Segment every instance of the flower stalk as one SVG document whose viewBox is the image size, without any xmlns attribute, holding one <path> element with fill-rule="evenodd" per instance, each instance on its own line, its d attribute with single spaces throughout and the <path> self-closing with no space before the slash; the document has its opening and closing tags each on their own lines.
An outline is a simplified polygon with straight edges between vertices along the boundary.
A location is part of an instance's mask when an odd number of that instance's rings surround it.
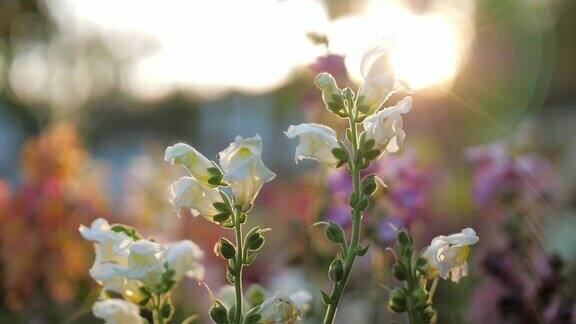
<svg viewBox="0 0 576 324">
<path fill-rule="evenodd" d="M 236 210 L 234 219 L 235 227 L 235 235 L 237 248 L 237 252 L 236 261 L 237 269 L 235 269 L 235 278 L 234 282 L 235 290 L 235 306 L 234 323 L 239 324 L 241 323 L 242 307 L 242 273 L 244 262 L 244 257 L 245 253 L 244 249 L 242 245 L 242 225 L 240 221 L 240 215 Z"/>
<path fill-rule="evenodd" d="M 352 209 L 352 234 L 349 246 L 343 245 L 342 251 L 345 254 L 344 271 L 342 279 L 334 284 L 330 298 L 331 301 L 327 307 L 324 319 L 325 324 L 333 323 L 336 312 L 347 283 L 350 274 L 353 268 L 354 262 L 357 254 L 360 237 L 361 227 L 362 210 L 360 204 L 356 204 Z M 352 197 L 361 197 L 360 186 L 361 175 L 360 177 L 361 165 L 354 162 L 361 160 L 361 153 L 359 149 L 357 125 L 358 110 L 354 108 L 354 103 L 350 100 L 346 99 L 349 125 L 350 140 L 352 147 L 352 156 L 348 163 L 351 177 L 352 177 L 353 186 Z"/>
</svg>

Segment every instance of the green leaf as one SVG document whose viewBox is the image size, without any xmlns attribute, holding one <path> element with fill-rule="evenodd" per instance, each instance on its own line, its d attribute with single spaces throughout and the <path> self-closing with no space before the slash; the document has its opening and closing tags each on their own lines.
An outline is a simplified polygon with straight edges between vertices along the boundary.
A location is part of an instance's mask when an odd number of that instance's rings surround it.
<svg viewBox="0 0 576 324">
<path fill-rule="evenodd" d="M 213 186 L 219 186 L 221 183 L 223 179 L 224 178 L 220 175 L 216 175 L 208 179 L 208 183 Z"/>
<path fill-rule="evenodd" d="M 361 150 L 363 151 L 367 151 L 373 148 L 375 144 L 375 140 L 373 139 L 368 139 L 362 143 Z"/>
<path fill-rule="evenodd" d="M 333 156 L 337 158 L 340 161 L 347 161 L 348 159 L 348 152 L 345 150 L 341 148 L 333 148 L 332 151 Z"/>
<path fill-rule="evenodd" d="M 330 296 L 323 291 L 321 291 L 322 300 L 324 304 L 329 305 L 331 305 L 333 302 Z"/>
<path fill-rule="evenodd" d="M 214 208 L 223 213 L 225 212 L 230 213 L 231 211 L 230 207 L 226 203 L 222 202 L 217 202 L 213 203 Z"/>
<path fill-rule="evenodd" d="M 222 174 L 221 170 L 217 167 L 209 167 L 211 168 L 207 168 L 207 172 L 211 174 L 216 176 L 218 175 L 222 175 Z"/>
<path fill-rule="evenodd" d="M 257 256 L 257 254 L 252 254 L 248 256 L 244 262 L 244 264 L 248 266 L 249 265 L 250 265 L 256 260 Z"/>
<path fill-rule="evenodd" d="M 230 212 L 222 212 L 213 216 L 213 220 L 218 223 L 223 223 L 227 221 L 230 217 L 231 216 Z"/>
<path fill-rule="evenodd" d="M 380 155 L 381 151 L 382 150 L 374 149 L 370 149 L 372 150 L 365 151 L 363 154 L 364 157 L 369 160 L 373 160 L 377 158 Z"/>
</svg>

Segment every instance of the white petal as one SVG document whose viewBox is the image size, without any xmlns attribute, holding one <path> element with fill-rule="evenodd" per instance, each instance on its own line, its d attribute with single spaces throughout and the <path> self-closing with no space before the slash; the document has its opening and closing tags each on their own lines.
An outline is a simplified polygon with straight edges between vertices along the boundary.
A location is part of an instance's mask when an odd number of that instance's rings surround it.
<svg viewBox="0 0 576 324">
<path fill-rule="evenodd" d="M 291 125 L 286 132 L 286 136 L 291 139 L 300 136 L 300 143 L 297 147 L 295 157 L 296 162 L 302 159 L 314 159 L 331 167 L 335 167 L 338 161 L 332 154 L 332 149 L 339 147 L 335 131 L 329 127 L 324 125 L 316 124 L 310 123 L 312 124 L 301 124 L 296 126 Z"/>
</svg>

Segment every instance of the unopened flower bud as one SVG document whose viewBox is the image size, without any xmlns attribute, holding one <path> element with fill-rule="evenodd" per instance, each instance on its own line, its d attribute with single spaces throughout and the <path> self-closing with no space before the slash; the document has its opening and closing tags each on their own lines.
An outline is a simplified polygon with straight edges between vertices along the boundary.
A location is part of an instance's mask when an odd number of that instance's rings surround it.
<svg viewBox="0 0 576 324">
<path fill-rule="evenodd" d="M 209 313 L 211 319 L 217 324 L 224 324 L 228 323 L 228 316 L 227 311 L 223 304 L 215 299 L 213 306 L 210 308 Z"/>
<path fill-rule="evenodd" d="M 341 281 L 344 275 L 343 265 L 341 260 L 340 259 L 336 259 L 331 262 L 331 263 L 329 267 L 329 277 L 333 282 L 337 282 Z"/>
<path fill-rule="evenodd" d="M 395 262 L 392 269 L 393 274 L 396 279 L 400 281 L 403 281 L 407 279 L 407 272 L 406 268 L 403 264 L 399 262 Z"/>
<path fill-rule="evenodd" d="M 217 246 L 217 253 L 225 259 L 230 259 L 234 258 L 236 254 L 236 250 L 234 246 L 230 241 L 225 238 L 222 238 L 218 241 Z"/>
<path fill-rule="evenodd" d="M 398 243 L 404 246 L 411 246 L 412 244 L 412 239 L 410 235 L 410 234 L 403 229 L 397 232 L 396 238 Z"/>
<path fill-rule="evenodd" d="M 418 287 L 412 293 L 413 301 L 414 305 L 419 306 L 425 305 L 427 301 L 428 295 L 423 289 Z"/>
<path fill-rule="evenodd" d="M 401 307 L 402 308 L 406 308 L 406 295 L 404 289 L 400 288 L 395 288 L 390 294 L 390 301 L 396 305 Z"/>
<path fill-rule="evenodd" d="M 246 245 L 249 250 L 255 251 L 260 249 L 263 245 L 265 241 L 264 237 L 261 235 L 259 230 L 258 230 L 249 234 L 247 238 L 246 239 Z"/>
<path fill-rule="evenodd" d="M 342 229 L 338 224 L 331 222 L 325 227 L 324 232 L 327 238 L 332 242 L 338 244 L 344 242 L 344 233 Z"/>
<path fill-rule="evenodd" d="M 322 99 L 325 104 L 329 110 L 334 112 L 338 112 L 344 108 L 344 100 L 342 96 L 341 92 L 336 83 L 335 79 L 329 73 L 323 72 L 318 75 L 315 80 L 316 85 L 322 92 Z"/>
</svg>

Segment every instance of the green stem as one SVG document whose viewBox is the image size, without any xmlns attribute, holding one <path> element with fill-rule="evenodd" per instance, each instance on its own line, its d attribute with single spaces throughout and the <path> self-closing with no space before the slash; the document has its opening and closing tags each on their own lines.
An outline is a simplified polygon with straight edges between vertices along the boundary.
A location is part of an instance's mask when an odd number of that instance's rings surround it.
<svg viewBox="0 0 576 324">
<path fill-rule="evenodd" d="M 356 208 L 352 209 L 352 237 L 348 248 L 344 265 L 344 275 L 341 281 L 335 284 L 335 286 L 331 295 L 331 302 L 327 308 L 323 324 L 329 324 L 333 323 L 336 312 L 350 274 L 357 254 L 360 237 L 362 211 Z M 353 150 L 349 163 L 353 184 L 353 192 L 357 197 L 361 197 L 360 186 L 360 165 L 356 165 L 354 161 L 359 153 L 359 146 L 357 136 L 356 120 L 357 118 L 357 109 L 352 109 L 354 115 L 348 118 L 351 132 L 351 139 Z"/>
<path fill-rule="evenodd" d="M 235 235 L 237 251 L 236 265 L 237 269 L 235 269 L 235 278 L 234 282 L 235 290 L 235 297 L 236 301 L 234 323 L 239 324 L 241 323 L 242 309 L 242 272 L 244 261 L 244 252 L 242 238 L 242 230 L 240 220 L 240 214 L 236 211 L 235 220 Z"/>
<path fill-rule="evenodd" d="M 406 258 L 405 261 L 407 268 L 408 273 L 407 284 L 408 297 L 407 298 L 407 309 L 409 324 L 418 324 L 421 322 L 419 318 L 420 318 L 418 313 L 414 307 L 413 308 L 414 303 L 413 298 L 411 294 L 414 292 L 415 288 L 419 286 L 416 280 L 414 269 L 413 263 L 411 258 Z"/>
<path fill-rule="evenodd" d="M 161 294 L 156 294 L 156 298 L 157 300 L 155 303 L 155 308 L 153 312 L 153 318 L 154 324 L 162 324 L 164 323 L 164 319 L 161 310 Z"/>
</svg>

